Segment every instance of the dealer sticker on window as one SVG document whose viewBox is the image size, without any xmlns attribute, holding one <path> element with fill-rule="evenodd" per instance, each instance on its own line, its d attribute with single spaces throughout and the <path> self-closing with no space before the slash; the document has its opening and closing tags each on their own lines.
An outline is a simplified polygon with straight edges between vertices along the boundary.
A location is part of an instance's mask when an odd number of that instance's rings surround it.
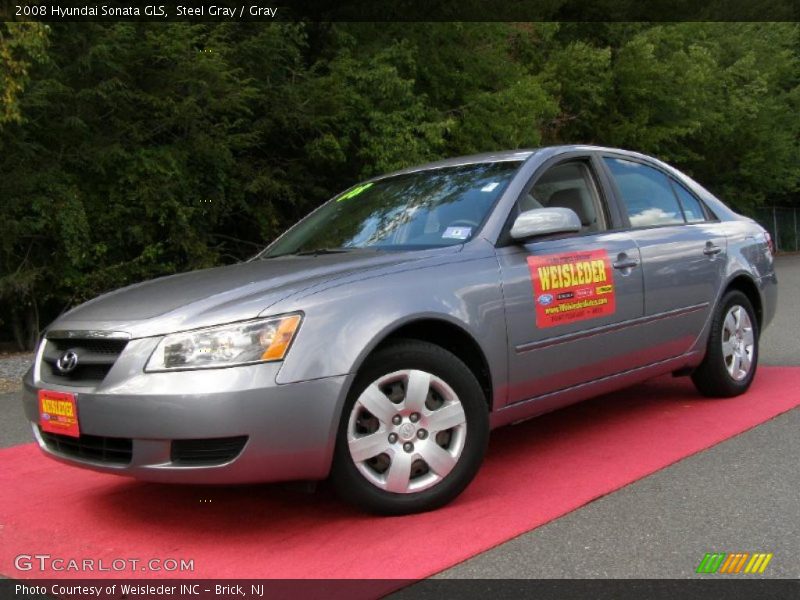
<svg viewBox="0 0 800 600">
<path fill-rule="evenodd" d="M 612 268 L 607 252 L 603 250 L 584 251 L 527 257 L 527 261 L 532 279 L 537 327 L 550 327 L 588 319 L 598 318 L 613 314 L 615 310 L 615 293 Z"/>
<path fill-rule="evenodd" d="M 465 240 L 471 235 L 472 229 L 471 227 L 447 227 L 442 235 L 442 238 L 451 239 L 456 239 Z"/>
</svg>

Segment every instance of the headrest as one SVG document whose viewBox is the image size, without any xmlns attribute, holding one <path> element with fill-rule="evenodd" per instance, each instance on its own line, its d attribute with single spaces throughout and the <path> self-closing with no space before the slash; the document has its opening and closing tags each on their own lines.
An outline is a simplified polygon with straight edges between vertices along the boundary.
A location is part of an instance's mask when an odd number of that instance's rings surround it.
<svg viewBox="0 0 800 600">
<path fill-rule="evenodd" d="M 582 190 L 579 188 L 566 188 L 555 192 L 551 196 L 548 205 L 551 207 L 562 207 L 572 209 L 578 216 L 583 227 L 591 225 L 594 221 L 594 217 L 587 209 Z"/>
</svg>

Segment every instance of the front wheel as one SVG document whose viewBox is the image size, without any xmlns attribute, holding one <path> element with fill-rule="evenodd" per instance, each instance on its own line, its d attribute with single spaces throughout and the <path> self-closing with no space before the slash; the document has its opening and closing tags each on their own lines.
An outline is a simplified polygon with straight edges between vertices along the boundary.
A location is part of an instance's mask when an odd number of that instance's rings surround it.
<svg viewBox="0 0 800 600">
<path fill-rule="evenodd" d="M 732 397 L 742 394 L 750 387 L 757 368 L 759 335 L 757 322 L 752 305 L 746 295 L 736 289 L 726 293 L 716 310 L 712 322 L 705 359 L 692 375 L 692 380 L 699 391 L 706 396 L 715 397 Z"/>
<path fill-rule="evenodd" d="M 454 355 L 438 346 L 420 341 L 404 340 L 391 343 L 371 356 L 359 373 L 345 404 L 338 432 L 332 474 L 333 481 L 340 495 L 370 512 L 392 515 L 420 512 L 440 507 L 459 495 L 476 474 L 485 452 L 488 438 L 488 410 L 485 396 L 474 374 Z"/>
</svg>

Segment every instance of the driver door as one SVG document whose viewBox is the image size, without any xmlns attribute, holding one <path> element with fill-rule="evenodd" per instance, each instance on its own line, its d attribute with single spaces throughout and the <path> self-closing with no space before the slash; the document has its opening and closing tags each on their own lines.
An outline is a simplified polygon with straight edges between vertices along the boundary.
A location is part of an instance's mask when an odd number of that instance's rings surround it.
<svg viewBox="0 0 800 600">
<path fill-rule="evenodd" d="M 646 341 L 641 338 L 639 321 L 644 313 L 644 290 L 640 253 L 628 231 L 611 229 L 611 217 L 590 157 L 585 155 L 547 166 L 534 176 L 515 209 L 516 213 L 532 208 L 560 206 L 574 210 L 582 221 L 581 233 L 530 240 L 524 243 L 510 241 L 498 250 L 506 314 L 509 345 L 509 404 L 549 394 L 630 369 L 648 363 Z"/>
</svg>

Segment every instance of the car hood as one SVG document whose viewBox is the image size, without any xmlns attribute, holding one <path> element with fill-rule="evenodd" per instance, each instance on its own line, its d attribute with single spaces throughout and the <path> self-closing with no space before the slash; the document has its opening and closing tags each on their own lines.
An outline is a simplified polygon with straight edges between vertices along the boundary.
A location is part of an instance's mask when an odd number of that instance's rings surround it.
<svg viewBox="0 0 800 600">
<path fill-rule="evenodd" d="M 133 338 L 151 336 L 254 318 L 277 302 L 312 286 L 362 272 L 366 273 L 424 259 L 431 253 L 422 251 L 389 253 L 370 251 L 355 251 L 344 253 L 309 256 L 289 256 L 253 261 L 169 276 L 133 285 L 100 296 L 73 309 L 59 317 L 47 330 L 96 330 L 126 332 Z"/>
</svg>

